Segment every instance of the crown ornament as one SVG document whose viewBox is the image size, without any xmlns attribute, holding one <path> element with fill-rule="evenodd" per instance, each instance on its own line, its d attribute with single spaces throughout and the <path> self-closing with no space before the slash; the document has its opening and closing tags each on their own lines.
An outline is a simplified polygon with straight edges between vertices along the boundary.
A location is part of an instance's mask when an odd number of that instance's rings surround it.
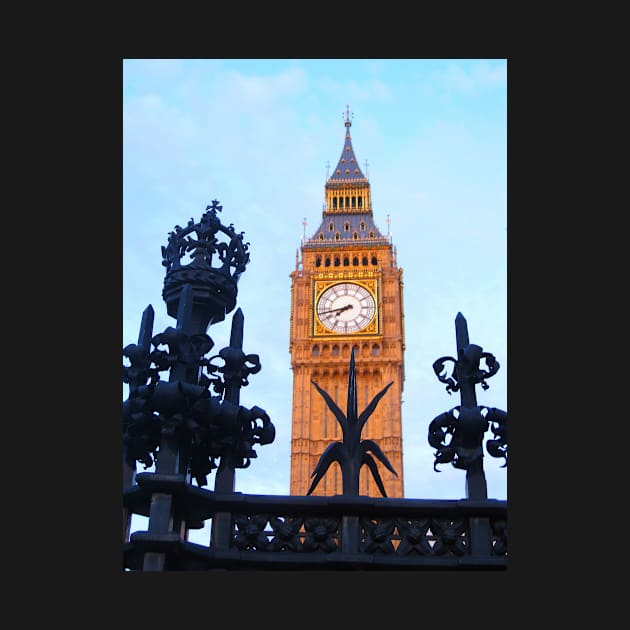
<svg viewBox="0 0 630 630">
<path fill-rule="evenodd" d="M 244 241 L 244 232 L 236 233 L 233 223 L 226 227 L 221 222 L 217 214 L 223 210 L 218 200 L 213 200 L 197 223 L 191 218 L 185 228 L 178 225 L 169 233 L 167 246 L 161 246 L 162 256 L 162 265 L 166 268 L 166 272 L 162 295 L 167 307 L 168 316 L 177 317 L 182 286 L 189 284 L 192 288 L 195 317 L 200 317 L 199 328 L 204 330 L 210 325 L 224 320 L 227 313 L 231 312 L 236 306 L 237 288 L 238 280 L 249 262 L 249 243 Z M 217 236 L 224 236 L 221 241 Z"/>
</svg>

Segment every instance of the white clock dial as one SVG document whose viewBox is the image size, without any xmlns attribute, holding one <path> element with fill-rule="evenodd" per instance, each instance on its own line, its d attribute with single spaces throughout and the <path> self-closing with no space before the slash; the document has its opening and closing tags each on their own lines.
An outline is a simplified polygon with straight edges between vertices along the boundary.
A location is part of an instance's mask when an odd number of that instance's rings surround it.
<svg viewBox="0 0 630 630">
<path fill-rule="evenodd" d="M 331 331 L 342 333 L 350 333 L 357 332 L 366 328 L 374 318 L 376 308 L 373 296 L 365 287 L 352 283 L 340 283 L 332 286 L 324 291 L 317 302 L 317 315 L 322 324 Z"/>
</svg>

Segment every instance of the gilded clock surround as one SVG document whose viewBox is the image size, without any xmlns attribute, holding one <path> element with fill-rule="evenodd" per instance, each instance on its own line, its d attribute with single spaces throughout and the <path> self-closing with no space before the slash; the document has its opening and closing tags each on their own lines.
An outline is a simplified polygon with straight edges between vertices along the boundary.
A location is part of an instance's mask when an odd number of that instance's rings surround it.
<svg viewBox="0 0 630 630">
<path fill-rule="evenodd" d="M 314 279 L 313 284 L 313 335 L 317 337 L 336 337 L 343 336 L 343 333 L 332 331 L 321 323 L 317 314 L 317 305 L 323 293 L 329 288 L 345 282 L 358 285 L 366 289 L 371 295 L 375 305 L 375 312 L 370 322 L 364 329 L 353 332 L 352 335 L 357 335 L 363 337 L 371 335 L 378 335 L 379 331 L 378 282 L 376 278 L 364 278 L 357 275 L 340 273 L 342 274 L 331 274 L 337 276 L 335 279 Z M 373 271 L 369 273 L 373 276 Z"/>
<path fill-rule="evenodd" d="M 358 405 L 364 407 L 392 380 L 392 385 L 363 429 L 362 438 L 376 441 L 399 475 L 395 476 L 378 462 L 378 466 L 388 497 L 404 497 L 404 480 L 402 456 L 402 395 L 404 379 L 404 330 L 402 269 L 397 266 L 396 251 L 390 236 L 382 234 L 374 221 L 369 182 L 358 166 L 352 147 L 349 131 L 351 124 L 347 113 L 345 123 L 346 131 L 342 159 L 352 160 L 353 170 L 348 174 L 341 162 L 326 183 L 324 208 L 321 222 L 309 237 L 305 235 L 296 257 L 296 268 L 291 274 L 290 350 L 293 386 L 290 494 L 305 495 L 312 481 L 311 475 L 320 457 L 330 443 L 341 438 L 338 423 L 313 385 L 313 381 L 329 393 L 335 402 L 343 409 L 347 396 L 350 351 L 354 348 L 355 354 Z M 317 319 L 317 300 L 328 287 L 345 282 L 359 284 L 373 296 L 376 313 L 365 329 L 350 333 L 335 332 L 325 328 Z M 341 471 L 335 462 L 313 492 L 314 495 L 333 495 L 342 493 Z M 382 496 L 366 467 L 362 467 L 359 494 L 377 497 Z"/>
</svg>

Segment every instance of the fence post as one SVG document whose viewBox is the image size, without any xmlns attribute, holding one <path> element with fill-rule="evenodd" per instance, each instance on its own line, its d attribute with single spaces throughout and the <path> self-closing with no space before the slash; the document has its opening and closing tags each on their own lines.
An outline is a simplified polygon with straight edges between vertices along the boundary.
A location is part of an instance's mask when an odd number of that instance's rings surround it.
<svg viewBox="0 0 630 630">
<path fill-rule="evenodd" d="M 153 541 L 162 541 L 166 544 L 177 537 L 183 541 L 186 536 L 186 522 L 175 513 L 173 502 L 173 490 L 169 491 L 152 492 L 147 539 Z M 156 473 L 172 488 L 186 482 L 189 448 L 176 437 L 161 437 L 159 448 L 159 452 L 156 464 Z M 186 283 L 181 289 L 176 328 L 189 335 L 196 331 L 191 331 L 193 299 L 192 286 Z M 197 382 L 199 367 L 191 367 L 185 364 L 175 364 L 170 371 L 169 382 Z M 166 551 L 146 551 L 144 555 L 143 571 L 164 571 L 166 562 Z"/>
<path fill-rule="evenodd" d="M 151 305 L 148 305 L 142 315 L 140 328 L 137 345 L 141 347 L 146 358 L 146 364 L 148 367 L 148 357 L 153 332 L 154 316 L 154 311 Z M 135 459 L 132 463 L 127 456 L 127 448 L 123 443 L 122 462 L 122 489 L 123 493 L 133 485 L 136 471 L 136 466 Z M 123 505 L 122 525 L 123 529 L 122 535 L 123 539 L 123 544 L 129 541 L 131 521 L 131 514 L 128 508 Z M 137 389 L 138 385 L 133 379 L 129 383 L 129 389 L 130 395 Z"/>
<path fill-rule="evenodd" d="M 216 548 L 225 550 L 229 548 L 232 536 L 232 514 L 228 512 L 216 512 L 212 521 L 211 534 L 211 546 Z M 230 459 L 230 453 L 221 457 L 216 473 L 214 491 L 218 493 L 233 493 L 235 486 L 235 470 Z M 244 317 L 242 311 L 239 307 L 232 318 L 231 330 L 229 346 L 230 350 L 238 355 L 242 354 Z M 238 407 L 240 403 L 240 394 L 241 380 L 239 372 L 238 376 L 234 375 L 225 379 L 224 399 Z"/>
<path fill-rule="evenodd" d="M 467 323 L 462 314 L 458 313 L 455 319 L 457 358 L 441 357 L 434 362 L 433 369 L 439 380 L 447 384 L 447 392 L 460 391 L 461 405 L 436 417 L 429 425 L 429 443 L 437 449 L 436 463 L 449 463 L 466 471 L 466 500 L 487 500 L 487 487 L 483 464 L 483 437 L 491 422 L 499 426 L 493 430 L 497 439 L 488 442 L 487 448 L 490 455 L 506 457 L 507 439 L 506 428 L 507 414 L 497 409 L 485 409 L 486 415 L 482 415 L 483 407 L 478 406 L 475 389 L 478 383 L 485 389 L 489 388 L 484 380 L 494 375 L 500 367 L 494 356 L 477 345 L 469 343 Z M 470 554 L 477 557 L 488 557 L 492 550 L 490 523 L 488 517 L 470 517 L 469 522 L 469 544 Z M 450 378 L 442 372 L 449 361 L 454 365 Z M 488 370 L 480 369 L 481 359 L 485 359 Z M 445 441 L 450 435 L 450 442 Z"/>
</svg>

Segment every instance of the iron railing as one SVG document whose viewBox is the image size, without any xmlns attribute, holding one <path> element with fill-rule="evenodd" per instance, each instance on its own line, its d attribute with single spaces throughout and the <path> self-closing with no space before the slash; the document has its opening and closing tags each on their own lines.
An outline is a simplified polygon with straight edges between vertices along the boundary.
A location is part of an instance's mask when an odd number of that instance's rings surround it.
<svg viewBox="0 0 630 630">
<path fill-rule="evenodd" d="M 278 569 L 505 569 L 507 565 L 507 501 L 487 499 L 482 442 L 486 431 L 491 428 L 495 437 L 485 443 L 489 455 L 507 459 L 507 413 L 476 404 L 475 389 L 500 368 L 494 356 L 469 342 L 466 321 L 460 313 L 456 319 L 457 357 L 441 357 L 432 366 L 439 380 L 447 384 L 447 391 L 461 391 L 461 404 L 431 421 L 427 439 L 435 451 L 435 465 L 447 463 L 466 471 L 466 499 L 454 500 L 375 498 L 357 494 L 360 467 L 367 466 L 385 495 L 374 458 L 395 472 L 374 440 L 361 440 L 361 429 L 390 385 L 384 388 L 360 414 L 357 407 L 354 352 L 350 359 L 347 408 L 344 413 L 323 389 L 314 383 L 342 427 L 343 441 L 331 443 L 316 466 L 310 493 L 335 461 L 342 468 L 343 494 L 330 497 L 251 495 L 234 492 L 235 469 L 249 466 L 256 454 L 254 446 L 273 443 L 276 429 L 261 407 L 241 407 L 239 391 L 260 368 L 259 356 L 242 351 L 244 316 L 239 308 L 233 316 L 230 343 L 213 356 L 205 357 L 215 344 L 205 331 L 236 307 L 237 281 L 249 261 L 248 245 L 232 226 L 224 227 L 217 217 L 222 208 L 214 200 L 198 222 L 175 228 L 162 252 L 166 275 L 163 294 L 169 315 L 176 318 L 178 325 L 154 336 L 152 306 L 142 313 L 138 342 L 122 349 L 130 365 L 123 365 L 123 381 L 129 385 L 129 397 L 123 404 L 123 568 L 127 571 Z M 209 545 L 189 542 L 189 531 L 211 525 Z M 130 532 L 133 514 L 148 517 L 148 530 Z M 216 469 L 214 490 L 206 489 L 208 475 Z M 228 243 L 219 243 L 217 234 L 227 235 Z M 142 463 L 147 471 L 136 473 L 136 463 Z M 190 254 L 191 264 L 182 265 L 184 254 Z M 168 381 L 162 380 L 159 373 L 168 372 Z M 444 366 L 453 365 L 450 377 Z M 479 367 L 484 359 L 488 369 Z"/>
</svg>

